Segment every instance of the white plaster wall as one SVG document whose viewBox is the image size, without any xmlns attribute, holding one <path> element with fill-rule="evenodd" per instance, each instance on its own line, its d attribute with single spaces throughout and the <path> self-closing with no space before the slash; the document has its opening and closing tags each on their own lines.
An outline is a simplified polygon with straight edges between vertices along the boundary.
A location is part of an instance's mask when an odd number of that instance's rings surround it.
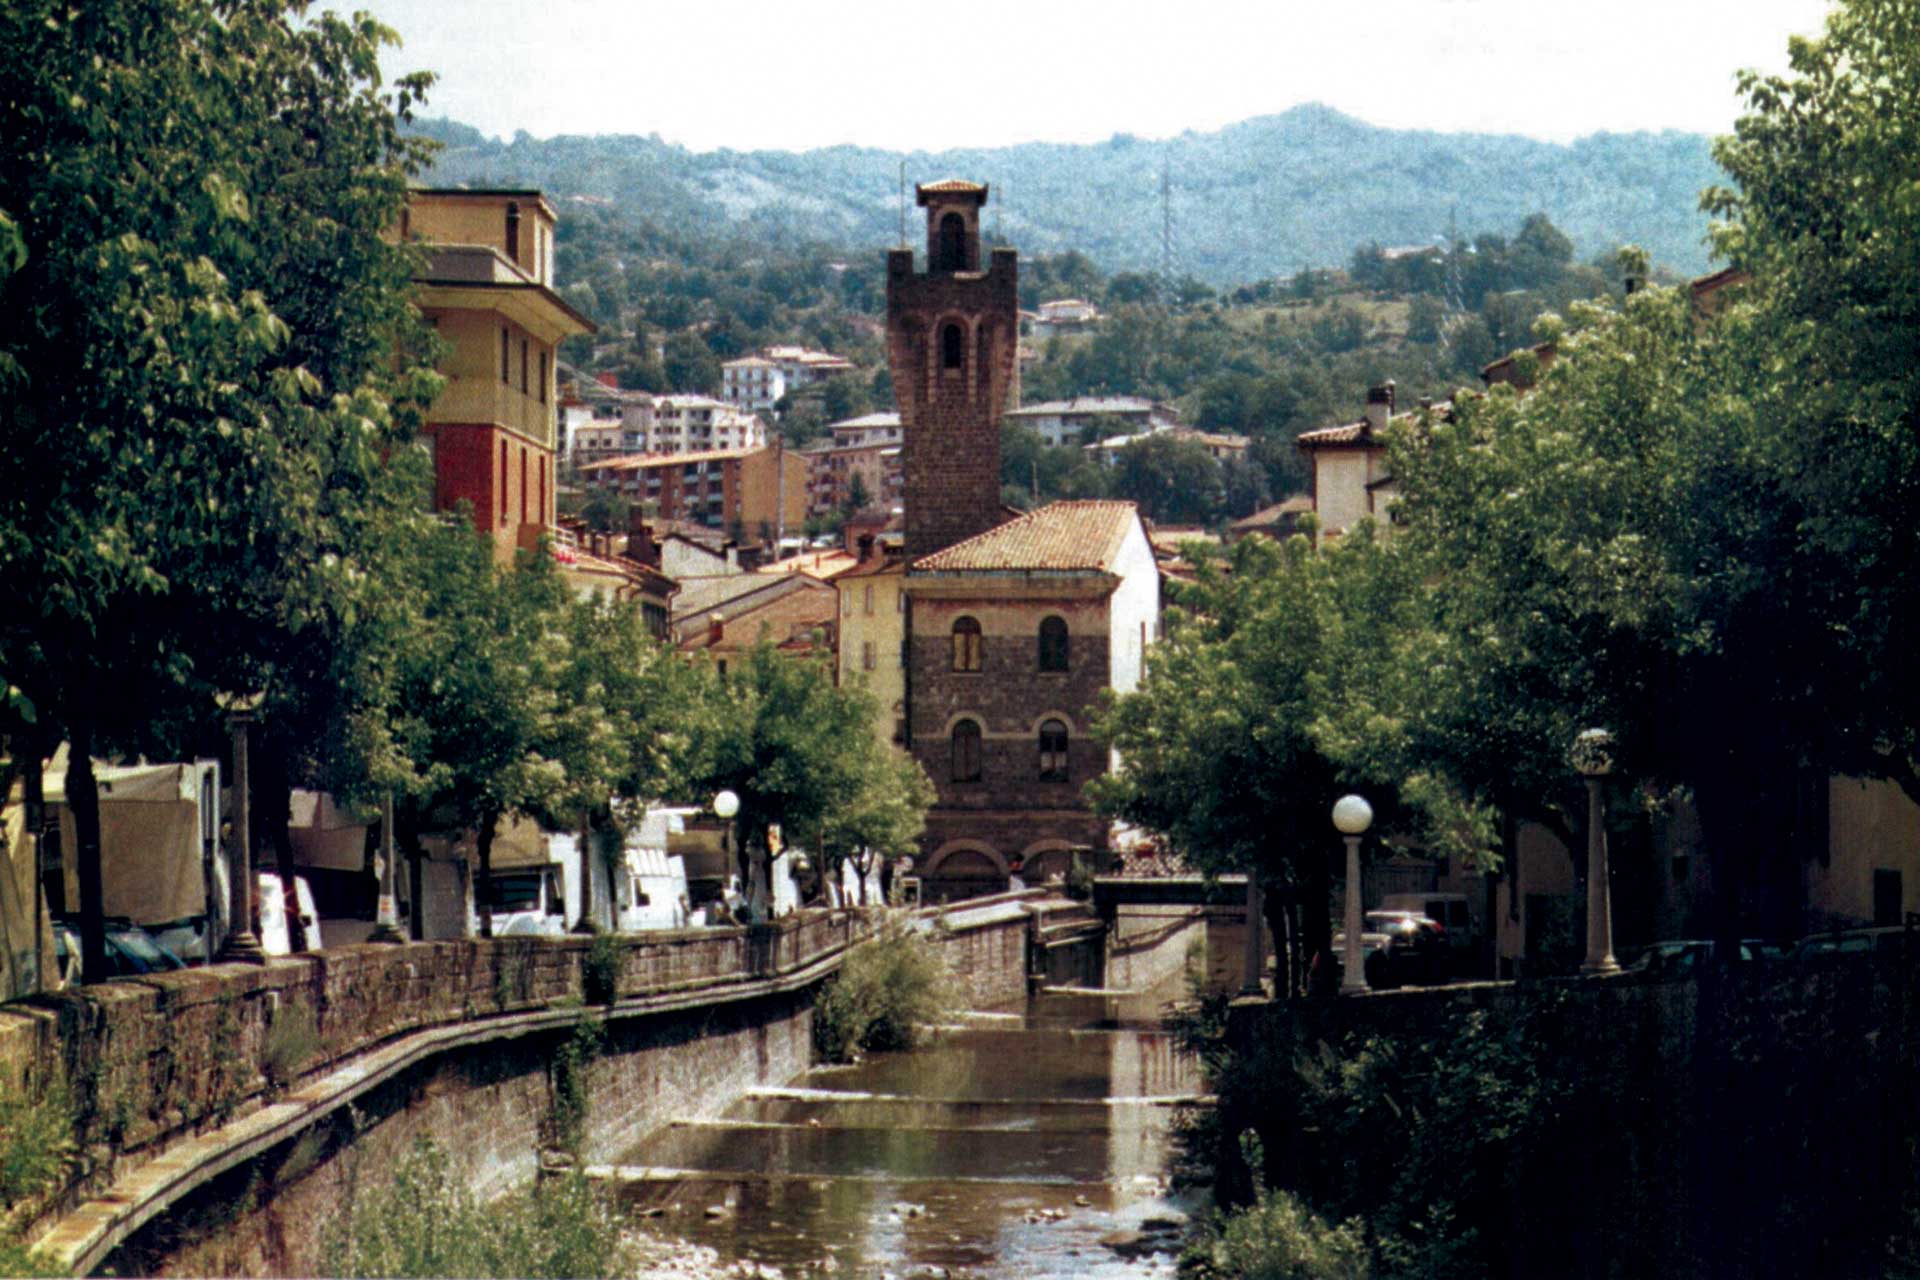
<svg viewBox="0 0 1920 1280">
<path fill-rule="evenodd" d="M 1110 647 L 1109 686 L 1118 693 L 1132 692 L 1139 686 L 1143 672 L 1145 645 L 1153 643 L 1157 633 L 1159 598 L 1159 571 L 1143 528 L 1137 518 L 1130 525 L 1114 567 L 1121 580 L 1109 603 Z"/>
</svg>

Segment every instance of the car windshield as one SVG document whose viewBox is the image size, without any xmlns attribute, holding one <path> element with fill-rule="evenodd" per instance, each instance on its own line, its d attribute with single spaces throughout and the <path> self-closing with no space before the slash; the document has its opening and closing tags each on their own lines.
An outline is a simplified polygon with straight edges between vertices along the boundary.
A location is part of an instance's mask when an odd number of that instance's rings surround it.
<svg viewBox="0 0 1920 1280">
<path fill-rule="evenodd" d="M 183 962 L 162 947 L 149 935 L 142 930 L 112 930 L 109 935 L 112 942 L 126 955 L 143 966 L 139 972 L 153 972 L 184 968 Z"/>
</svg>

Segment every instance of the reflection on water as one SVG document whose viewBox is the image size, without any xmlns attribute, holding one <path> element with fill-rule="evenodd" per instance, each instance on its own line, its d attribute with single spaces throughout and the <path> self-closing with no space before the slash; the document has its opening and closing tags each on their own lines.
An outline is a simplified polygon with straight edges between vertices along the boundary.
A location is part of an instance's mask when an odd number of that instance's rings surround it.
<svg viewBox="0 0 1920 1280">
<path fill-rule="evenodd" d="M 1170 990 L 1135 996 L 1043 993 L 1023 1014 L 982 1016 L 941 1032 L 915 1052 L 877 1056 L 852 1067 L 814 1069 L 784 1089 L 763 1090 L 712 1122 L 676 1125 L 650 1138 L 623 1161 L 621 1196 L 657 1230 L 713 1247 L 728 1262 L 741 1259 L 777 1266 L 788 1274 L 903 1275 L 940 1269 L 973 1276 L 1137 1276 L 1171 1272 L 1168 1255 L 1129 1260 L 1102 1241 L 1181 1212 L 1163 1197 L 1174 1101 L 1197 1090 L 1195 1066 L 1178 1055 L 1157 1020 Z"/>
</svg>

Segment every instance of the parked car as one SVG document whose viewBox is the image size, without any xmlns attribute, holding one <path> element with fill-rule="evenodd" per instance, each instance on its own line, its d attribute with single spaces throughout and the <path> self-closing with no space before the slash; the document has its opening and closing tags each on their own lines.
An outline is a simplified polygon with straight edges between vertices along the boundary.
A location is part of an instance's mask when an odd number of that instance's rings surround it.
<svg viewBox="0 0 1920 1280">
<path fill-rule="evenodd" d="M 1680 974 L 1692 972 L 1711 963 L 1714 947 L 1712 940 L 1672 940 L 1653 943 L 1642 949 L 1627 968 L 1633 971 L 1657 974 Z M 1739 945 L 1738 960 L 1743 963 L 1775 961 L 1786 958 L 1787 947 L 1760 939 L 1743 939 Z"/>
<path fill-rule="evenodd" d="M 107 972 L 101 980 L 163 972 L 185 968 L 184 962 L 160 944 L 144 929 L 128 920 L 115 918 L 108 920 L 105 932 Z M 56 968 L 63 986 L 82 981 L 82 949 L 78 919 L 62 918 L 53 923 Z"/>
<path fill-rule="evenodd" d="M 1899 953 L 1907 944 L 1908 931 L 1904 926 L 1896 925 L 1833 931 L 1809 936 L 1803 939 L 1794 953 L 1796 959 L 1811 960 L 1838 955 L 1874 953 Z"/>
<path fill-rule="evenodd" d="M 1407 912 L 1428 918 L 1438 923 L 1445 931 L 1448 944 L 1462 972 L 1471 963 L 1479 946 L 1480 932 L 1472 912 L 1469 897 L 1462 893 L 1429 892 L 1387 894 L 1382 901 L 1379 909 Z"/>
<path fill-rule="evenodd" d="M 1429 918 L 1400 911 L 1373 911 L 1365 913 L 1361 944 L 1363 971 L 1368 986 L 1383 991 L 1410 983 L 1432 983 L 1446 980 L 1450 953 L 1444 929 Z M 1336 965 L 1344 965 L 1345 933 L 1335 933 L 1333 949 Z"/>
</svg>

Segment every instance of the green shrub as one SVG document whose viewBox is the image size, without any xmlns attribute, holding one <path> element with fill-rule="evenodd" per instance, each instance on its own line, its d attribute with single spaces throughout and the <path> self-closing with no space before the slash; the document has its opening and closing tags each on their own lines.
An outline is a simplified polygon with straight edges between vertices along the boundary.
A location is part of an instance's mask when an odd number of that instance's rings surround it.
<svg viewBox="0 0 1920 1280">
<path fill-rule="evenodd" d="M 74 1150 L 74 1115 L 69 1097 L 64 1089 L 55 1087 L 36 1097 L 0 1096 L 0 1218 L 9 1209 L 46 1191 L 59 1181 Z"/>
<path fill-rule="evenodd" d="M 863 1051 L 881 1051 L 911 1048 L 920 1027 L 950 1019 L 959 1006 L 950 973 L 934 941 L 918 929 L 909 914 L 890 910 L 881 916 L 876 935 L 849 951 L 837 977 L 825 986 L 816 1002 L 814 1025 L 816 1047 L 823 1059 L 845 1062 Z"/>
<path fill-rule="evenodd" d="M 397 1164 L 388 1183 L 358 1193 L 325 1229 L 322 1260 L 326 1274 L 345 1277 L 614 1277 L 634 1274 L 638 1266 L 614 1212 L 586 1179 L 577 1173 L 483 1204 L 459 1180 L 444 1153 L 424 1138 Z"/>
<path fill-rule="evenodd" d="M 261 1065 L 264 1076 L 274 1087 L 283 1087 L 295 1080 L 321 1047 L 313 1012 L 308 1006 L 283 1004 L 275 1014 L 263 1040 Z"/>
<path fill-rule="evenodd" d="M 1225 1215 L 1187 1253 L 1182 1262 L 1183 1273 L 1215 1280 L 1365 1280 L 1369 1274 L 1368 1251 L 1361 1222 L 1355 1218 L 1336 1226 L 1328 1223 L 1286 1192 L 1263 1193 L 1252 1207 Z"/>
<path fill-rule="evenodd" d="M 623 948 L 618 939 L 610 933 L 596 933 L 582 964 L 582 978 L 584 999 L 590 1004 L 610 1004 L 617 996 Z"/>
</svg>

